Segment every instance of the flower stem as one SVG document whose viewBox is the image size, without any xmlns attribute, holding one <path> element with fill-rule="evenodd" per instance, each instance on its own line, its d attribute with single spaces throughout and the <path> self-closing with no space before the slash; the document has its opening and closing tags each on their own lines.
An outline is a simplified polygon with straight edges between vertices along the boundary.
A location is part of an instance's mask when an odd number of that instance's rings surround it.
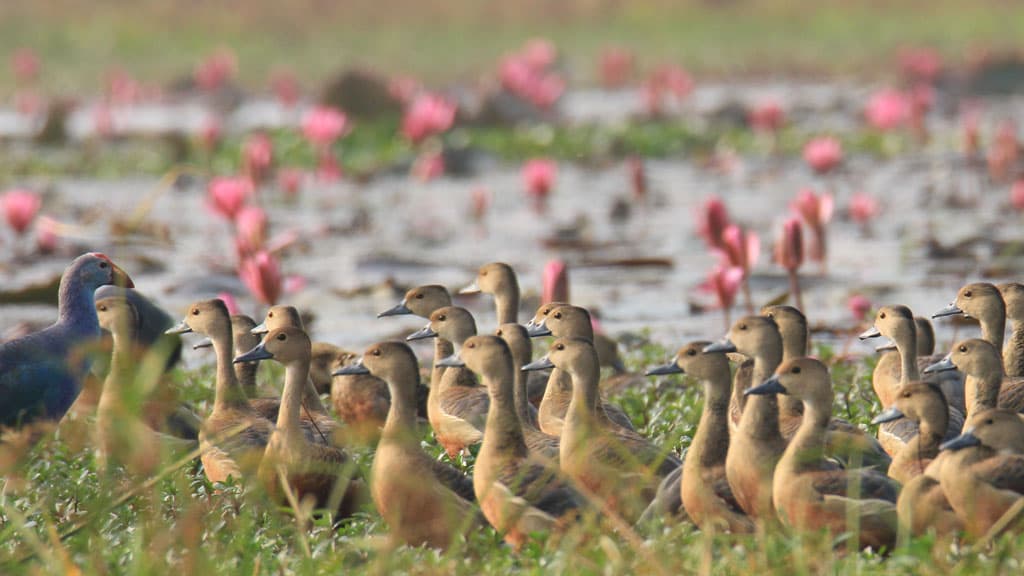
<svg viewBox="0 0 1024 576">
<path fill-rule="evenodd" d="M 796 269 L 789 269 L 790 291 L 795 303 L 795 305 L 799 310 L 804 311 L 804 309 L 798 273 Z"/>
</svg>

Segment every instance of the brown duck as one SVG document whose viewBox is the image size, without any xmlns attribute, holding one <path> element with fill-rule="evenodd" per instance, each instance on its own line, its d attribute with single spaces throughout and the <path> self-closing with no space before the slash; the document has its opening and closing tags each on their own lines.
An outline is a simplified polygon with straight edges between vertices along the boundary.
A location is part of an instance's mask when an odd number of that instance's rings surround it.
<svg viewBox="0 0 1024 576">
<path fill-rule="evenodd" d="M 1018 412 L 1024 412 L 1024 378 L 1011 378 L 1003 376 L 1003 367 L 998 348 L 985 339 L 968 339 L 957 343 L 946 357 L 925 369 L 924 373 L 935 373 L 958 370 L 965 375 L 965 394 L 967 401 L 967 419 L 981 411 L 996 408 L 1003 408 Z"/>
<path fill-rule="evenodd" d="M 215 395 L 213 409 L 204 422 L 199 435 L 199 445 L 202 452 L 201 457 L 205 474 L 211 482 L 224 482 L 230 477 L 246 479 L 255 475 L 267 443 L 274 427 L 271 422 L 256 412 L 250 405 L 232 367 L 233 355 L 230 316 L 222 299 L 212 299 L 197 302 L 190 306 L 182 322 L 168 330 L 169 333 L 181 334 L 193 331 L 210 338 L 216 357 Z"/>
<path fill-rule="evenodd" d="M 786 394 L 800 398 L 804 405 L 804 416 L 799 429 L 776 466 L 772 492 L 773 502 L 780 521 L 789 528 L 801 531 L 827 529 L 836 534 L 848 532 L 855 527 L 859 529 L 856 533 L 860 547 L 892 550 L 895 544 L 898 524 L 896 504 L 899 488 L 895 481 L 872 469 L 839 470 L 831 467 L 823 458 L 824 438 L 831 415 L 833 400 L 831 378 L 826 366 L 814 358 L 797 358 L 779 366 L 774 376 L 744 393 L 748 395 L 765 395 Z M 847 523 L 853 518 L 853 527 Z"/>
<path fill-rule="evenodd" d="M 1024 284 L 1013 282 L 999 284 L 998 288 L 1003 298 L 1006 309 L 1007 318 L 1012 324 L 1012 330 L 1010 339 L 1003 348 L 1004 371 L 1007 375 L 1013 377 L 1024 377 Z"/>
<path fill-rule="evenodd" d="M 480 376 L 491 398 L 483 442 L 475 463 L 473 480 L 476 497 L 486 518 L 510 545 L 518 549 L 535 533 L 556 530 L 571 523 L 584 503 L 584 498 L 558 477 L 557 467 L 552 466 L 553 462 L 533 456 L 526 444 L 516 406 L 514 372 L 522 372 L 514 364 L 512 354 L 504 340 L 497 336 L 481 335 L 471 337 L 464 342 L 457 355 L 441 361 L 448 367 L 466 366 Z"/>
<path fill-rule="evenodd" d="M 581 339 L 559 338 L 553 342 L 546 356 L 522 368 L 526 371 L 556 367 L 569 375 L 572 380 L 572 398 L 565 417 L 560 446 L 560 465 L 564 473 L 603 500 L 608 509 L 617 513 L 628 522 L 634 523 L 655 495 L 659 482 L 682 464 L 678 458 L 654 445 L 634 431 L 614 426 L 600 410 L 598 391 L 600 375 L 596 352 L 589 341 Z"/>
<path fill-rule="evenodd" d="M 699 528 L 706 531 L 752 532 L 755 525 L 738 504 L 729 487 L 725 469 L 725 463 L 729 445 L 730 368 L 725 353 L 702 352 L 711 342 L 697 341 L 681 347 L 672 362 L 646 371 L 648 375 L 687 373 L 702 382 L 705 396 L 702 414 L 692 441 L 684 459 L 680 487 L 681 501 L 688 515 Z"/>
<path fill-rule="evenodd" d="M 528 372 L 523 372 L 521 368 L 532 361 L 532 343 L 525 327 L 514 323 L 500 325 L 495 334 L 502 338 L 509 347 L 514 363 L 514 397 L 516 413 L 520 420 L 525 443 L 532 454 L 557 462 L 559 457 L 559 437 L 544 433 L 539 427 L 536 413 L 529 401 L 527 389 Z"/>
<path fill-rule="evenodd" d="M 904 485 L 923 472 L 938 454 L 940 444 L 944 441 L 948 428 L 948 409 L 943 393 L 933 384 L 919 381 L 903 385 L 896 399 L 891 406 L 872 420 L 872 424 L 880 424 L 905 418 L 918 423 L 918 431 L 894 457 L 887 474 Z"/>
<path fill-rule="evenodd" d="M 285 327 L 271 330 L 260 344 L 246 353 L 235 358 L 236 363 L 273 359 L 285 365 L 285 382 L 276 426 L 270 437 L 258 470 L 258 477 L 273 500 L 279 503 L 288 503 L 286 493 L 291 490 L 299 504 L 309 499 L 315 508 L 335 510 L 338 516 L 344 518 L 355 512 L 364 496 L 364 485 L 356 476 L 357 466 L 344 451 L 337 447 L 309 441 L 303 431 L 300 417 L 305 390 L 308 384 L 312 344 L 307 334 L 299 327 Z M 281 485 L 286 481 L 288 489 Z"/>
<path fill-rule="evenodd" d="M 417 359 L 407 344 L 399 342 L 382 342 L 368 347 L 360 360 L 335 372 L 335 375 L 371 373 L 387 382 L 392 398 L 390 409 L 373 462 L 371 476 L 371 494 L 378 510 L 391 529 L 391 535 L 396 544 L 425 545 L 446 550 L 456 539 L 484 525 L 471 501 L 474 497 L 472 481 L 456 469 L 435 460 L 423 452 L 416 428 L 416 385 L 419 379 Z"/>
</svg>

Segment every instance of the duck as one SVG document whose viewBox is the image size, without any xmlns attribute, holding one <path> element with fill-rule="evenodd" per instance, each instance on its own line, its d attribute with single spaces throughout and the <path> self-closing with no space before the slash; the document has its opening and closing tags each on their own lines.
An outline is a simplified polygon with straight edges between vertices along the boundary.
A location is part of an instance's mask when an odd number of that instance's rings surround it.
<svg viewBox="0 0 1024 576">
<path fill-rule="evenodd" d="M 776 514 L 772 498 L 772 480 L 776 464 L 786 448 L 786 442 L 780 433 L 778 405 L 774 395 L 755 395 L 746 398 L 738 424 L 731 435 L 725 463 L 726 478 L 733 495 L 744 512 L 756 522 L 773 526 L 776 521 Z M 764 316 L 750 315 L 736 320 L 724 338 L 705 347 L 703 353 L 738 353 L 753 358 L 751 373 L 755 382 L 762 382 L 771 377 L 782 356 L 781 340 L 775 320 Z M 734 381 L 734 386 L 743 384 Z"/>
<path fill-rule="evenodd" d="M 941 469 L 942 452 L 924 472 L 912 478 L 902 486 L 897 502 L 897 514 L 901 529 L 915 536 L 921 536 L 932 533 L 942 538 L 949 538 L 963 531 L 963 524 L 957 516 L 943 491 L 939 480 L 934 472 Z"/>
<path fill-rule="evenodd" d="M 453 467 L 433 459 L 422 451 L 419 435 L 416 431 L 416 384 L 419 378 L 417 360 L 411 348 L 403 342 L 386 341 L 374 344 L 367 348 L 360 359 L 336 371 L 332 375 L 373 374 L 387 382 L 392 400 L 371 469 L 371 496 L 378 510 L 388 525 L 393 543 L 446 549 L 458 539 L 487 524 L 474 504 L 475 496 L 472 480 Z"/>
<path fill-rule="evenodd" d="M 334 375 L 331 390 L 331 401 L 335 412 L 345 424 L 348 442 L 364 445 L 376 445 L 387 417 L 390 405 L 390 394 L 385 381 L 370 374 Z M 334 373 L 355 361 L 358 357 L 356 353 L 344 352 L 335 357 L 331 368 Z"/>
<path fill-rule="evenodd" d="M 934 328 L 930 320 L 923 316 L 913 316 L 916 330 L 916 354 L 918 359 L 917 363 L 920 369 L 927 365 L 925 358 L 935 355 L 935 337 Z M 892 374 L 898 379 L 900 374 L 901 366 L 901 357 L 895 344 L 891 341 L 874 348 L 880 354 L 873 373 L 878 374 Z"/>
<path fill-rule="evenodd" d="M 826 455 L 848 467 L 855 462 L 865 466 L 875 466 L 885 470 L 891 463 L 891 458 L 877 440 L 866 433 L 855 425 L 841 418 L 833 417 L 829 422 L 826 438 Z M 806 355 L 808 351 L 808 327 L 805 315 L 797 308 L 786 305 L 776 305 L 763 308 L 761 313 L 775 321 L 782 339 L 783 351 L 781 362 Z M 795 406 L 790 397 L 784 397 L 779 400 L 780 416 L 780 426 L 783 437 L 788 441 L 794 436 L 802 420 L 803 406 Z"/>
<path fill-rule="evenodd" d="M 252 334 L 263 337 L 272 330 L 284 327 L 293 327 L 305 330 L 301 315 L 294 306 L 282 305 L 275 305 L 269 309 L 263 322 L 250 330 Z M 304 409 L 311 413 L 326 414 L 326 408 L 322 402 L 317 387 L 310 378 L 305 387 L 302 402 Z M 272 403 L 266 409 L 269 414 L 272 408 Z M 339 351 L 335 347 L 334 354 Z"/>
<path fill-rule="evenodd" d="M 524 326 L 514 323 L 507 323 L 498 327 L 495 334 L 506 342 L 511 352 L 514 364 L 514 397 L 516 413 L 519 418 L 526 445 L 532 454 L 554 462 L 558 461 L 560 449 L 559 437 L 545 433 L 540 429 L 536 412 L 529 401 L 527 389 L 527 372 L 523 372 L 521 368 L 532 361 L 532 342 Z"/>
<path fill-rule="evenodd" d="M 999 349 L 989 341 L 975 338 L 961 341 L 955 344 L 949 354 L 941 360 L 925 368 L 924 372 L 929 374 L 958 370 L 965 375 L 965 393 L 967 401 L 967 419 L 981 411 L 996 408 L 1004 408 L 1017 412 L 1024 412 L 1024 378 L 1005 378 Z"/>
<path fill-rule="evenodd" d="M 790 360 L 780 365 L 772 377 L 744 392 L 750 397 L 783 394 L 795 396 L 804 403 L 804 417 L 796 434 L 777 463 L 773 480 L 772 497 L 779 521 L 788 528 L 800 531 L 828 529 L 835 535 L 856 529 L 855 536 L 861 548 L 890 551 L 895 547 L 898 524 L 896 502 L 899 491 L 898 483 L 884 474 L 871 468 L 835 469 L 823 458 L 824 438 L 832 412 L 833 396 L 831 377 L 827 367 L 817 359 L 805 357 Z"/>
<path fill-rule="evenodd" d="M 258 324 L 250 317 L 243 314 L 230 314 L 230 320 L 232 328 L 233 352 L 236 356 L 243 354 L 259 344 L 261 337 L 251 332 Z M 234 363 L 233 368 L 238 381 L 248 398 L 252 399 L 257 397 L 257 380 L 258 362 Z M 212 339 L 206 337 L 192 346 L 194 350 L 212 348 Z M 276 418 L 267 418 L 272 420 Z"/>
<path fill-rule="evenodd" d="M 1002 409 L 990 409 L 971 415 L 962 434 L 956 438 L 943 444 L 940 448 L 943 452 L 950 452 L 950 458 L 942 467 L 940 481 L 942 489 L 970 539 L 980 539 L 988 535 L 1011 507 L 1020 506 L 1024 497 L 1024 421 L 1018 412 Z"/>
<path fill-rule="evenodd" d="M 958 292 L 953 302 L 932 315 L 932 319 L 957 315 L 978 320 L 981 331 L 981 338 L 991 343 L 995 346 L 1001 357 L 1003 348 L 1006 319 L 1006 308 L 1001 292 L 994 284 L 983 282 L 975 282 L 963 286 Z"/>
<path fill-rule="evenodd" d="M 497 321 L 499 325 L 518 322 L 518 314 L 520 302 L 520 289 L 516 273 L 511 266 L 503 262 L 493 262 L 480 267 L 474 280 L 468 285 L 460 290 L 459 294 L 471 294 L 484 293 L 493 295 L 497 314 Z"/>
<path fill-rule="evenodd" d="M 221 340 L 231 357 L 248 351 L 243 345 L 253 342 L 253 333 L 237 339 L 234 333 L 234 323 L 225 306 L 217 306 L 206 300 L 208 305 L 199 308 L 192 306 L 190 314 L 198 309 L 205 316 L 220 315 L 216 322 L 211 320 L 203 323 L 203 329 L 196 329 L 189 321 L 189 315 L 173 329 L 177 333 L 198 332 L 207 337 L 199 345 L 213 344 L 218 365 L 216 378 L 231 378 L 238 390 L 245 394 L 248 405 L 259 415 L 271 423 L 277 420 L 281 403 L 281 397 L 267 397 L 253 398 L 246 393 L 239 376 L 248 377 L 256 372 L 239 370 L 239 365 L 228 360 L 228 366 L 222 371 L 219 364 L 226 359 L 216 352 L 216 342 Z M 340 441 L 337 437 L 340 433 L 336 422 L 327 414 L 311 384 L 306 387 L 300 426 L 309 440 L 322 444 L 335 444 Z M 282 320 L 282 325 L 291 325 L 288 321 Z M 255 381 L 251 385 L 255 389 Z M 239 351 L 239 345 L 243 346 Z"/>
<path fill-rule="evenodd" d="M 288 492 L 293 493 L 297 504 L 311 500 L 315 509 L 331 508 L 340 519 L 350 516 L 358 509 L 364 489 L 361 481 L 355 477 L 356 465 L 346 453 L 338 447 L 309 441 L 302 429 L 300 416 L 309 376 L 313 345 L 305 331 L 298 327 L 287 326 L 271 330 L 261 342 L 251 350 L 234 358 L 233 363 L 274 360 L 285 366 L 285 378 L 279 413 L 258 468 L 257 477 L 274 501 L 283 504 L 288 503 Z M 287 482 L 288 488 L 282 487 L 282 482 Z M 335 496 L 337 486 L 342 487 Z"/>
<path fill-rule="evenodd" d="M 490 396 L 491 408 L 488 412 L 483 441 L 475 462 L 473 480 L 475 494 L 485 517 L 513 548 L 518 550 L 537 533 L 548 533 L 573 524 L 587 501 L 560 476 L 552 461 L 535 458 L 527 446 L 517 409 L 514 372 L 522 372 L 515 364 L 509 346 L 501 337 L 493 335 L 478 335 L 469 338 L 461 345 L 457 354 L 441 361 L 446 367 L 466 367 L 478 374 Z"/>
<path fill-rule="evenodd" d="M 861 340 L 885 336 L 896 346 L 896 354 L 901 364 L 890 363 L 876 365 L 872 379 L 873 388 L 883 408 L 888 408 L 896 399 L 902 386 L 921 379 L 936 384 L 942 390 L 947 403 L 947 428 L 944 437 L 951 438 L 958 434 L 964 422 L 964 396 L 962 375 L 954 372 L 946 372 L 942 374 L 922 374 L 922 370 L 941 358 L 937 356 L 918 357 L 917 324 L 910 309 L 902 305 L 888 305 L 880 307 L 876 314 L 873 325 L 859 335 Z M 918 424 L 910 419 L 900 419 L 880 424 L 876 437 L 887 453 L 894 456 L 900 453 L 911 439 L 918 434 Z"/>
<path fill-rule="evenodd" d="M 245 481 L 254 478 L 274 426 L 272 422 L 262 416 L 252 407 L 233 370 L 233 345 L 229 311 L 221 299 L 208 299 L 193 303 L 182 321 L 167 331 L 172 334 L 198 333 L 211 339 L 214 352 L 217 358 L 213 409 L 204 421 L 198 436 L 204 473 L 211 483 L 225 482 L 230 478 Z"/>
<path fill-rule="evenodd" d="M 1003 298 L 1006 309 L 1007 318 L 1012 324 L 1011 339 L 1005 345 L 1003 350 L 1004 368 L 1006 375 L 1013 377 L 1024 377 L 1024 284 L 1013 282 L 1006 282 L 997 286 Z"/>
<path fill-rule="evenodd" d="M 0 395 L 4 400 L 0 405 L 0 427 L 16 429 L 37 422 L 56 422 L 62 418 L 77 398 L 91 363 L 85 350 L 100 338 L 101 332 L 95 310 L 94 295 L 97 288 L 112 284 L 131 288 L 135 287 L 129 276 L 103 253 L 93 252 L 76 257 L 63 273 L 58 288 L 58 320 L 43 330 L 0 344 Z"/>
<path fill-rule="evenodd" d="M 95 307 L 100 327 L 111 334 L 113 344 L 110 363 L 97 406 L 94 432 L 99 469 L 111 471 L 118 463 L 137 475 L 149 475 L 156 472 L 164 456 L 181 457 L 197 447 L 198 443 L 161 433 L 146 425 L 139 416 L 143 403 L 145 380 L 159 377 L 166 362 L 165 356 L 158 353 L 139 357 L 136 347 L 139 322 L 138 313 L 129 299 L 123 296 L 108 296 L 95 301 Z"/>
<path fill-rule="evenodd" d="M 316 394 L 329 393 L 334 380 L 330 375 L 334 361 L 339 355 L 351 353 L 327 342 L 314 341 L 312 345 L 312 361 L 310 369 L 310 379 Z M 296 307 L 287 305 L 276 305 L 269 308 L 262 323 L 249 329 L 253 334 L 262 337 L 272 329 L 285 326 L 296 326 L 304 329 L 304 324 L 302 316 Z M 310 409 L 323 412 L 325 408 L 319 398 L 313 399 L 311 391 L 307 389 L 306 394 L 311 403 L 304 400 L 304 404 L 311 404 Z"/>
<path fill-rule="evenodd" d="M 948 429 L 948 408 L 945 397 L 937 386 L 929 382 L 915 381 L 902 386 L 896 399 L 890 407 L 875 417 L 871 423 L 876 425 L 905 418 L 918 423 L 918 432 L 894 457 L 888 469 L 888 475 L 902 484 L 906 484 L 915 477 L 921 474 L 938 454 L 940 444 L 945 441 Z"/>
<path fill-rule="evenodd" d="M 602 500 L 607 509 L 631 524 L 635 522 L 654 497 L 661 480 L 681 466 L 679 458 L 655 445 L 634 431 L 613 425 L 600 409 L 598 389 L 600 372 L 596 352 L 590 341 L 578 338 L 558 338 L 551 345 L 545 356 L 521 368 L 525 371 L 557 368 L 571 377 L 572 398 L 566 415 L 560 440 L 560 464 L 562 472 Z"/>
<path fill-rule="evenodd" d="M 694 340 L 680 348 L 671 362 L 647 370 L 646 375 L 688 374 L 699 380 L 702 385 L 705 398 L 699 423 L 683 462 L 680 488 L 680 499 L 689 517 L 702 531 L 748 533 L 754 530 L 754 524 L 737 502 L 729 486 L 725 466 L 729 443 L 729 407 L 731 386 L 729 361 L 724 353 L 702 352 L 711 342 Z"/>
<path fill-rule="evenodd" d="M 436 389 L 432 388 L 428 403 L 428 416 L 438 441 L 445 449 L 450 458 L 454 458 L 469 446 L 481 443 L 490 402 L 487 390 L 480 386 L 472 372 L 464 367 L 446 367 Z M 461 346 L 466 339 L 476 334 L 476 325 L 472 314 L 463 307 L 447 306 L 436 310 L 431 314 L 429 323 L 423 328 L 407 337 L 407 341 L 434 338 L 446 340 L 454 346 Z M 441 358 L 434 358 L 436 364 Z"/>
<path fill-rule="evenodd" d="M 581 307 L 566 305 L 552 310 L 539 322 L 528 328 L 528 333 L 531 337 L 552 336 L 559 338 L 583 339 L 593 344 L 593 330 L 588 311 Z M 554 369 L 551 373 L 538 413 L 538 419 L 541 430 L 552 435 L 560 435 L 564 424 L 564 419 L 573 395 L 571 384 L 572 380 L 560 370 Z M 613 425 L 631 431 L 636 430 L 629 418 L 621 408 L 606 402 L 599 395 L 598 406 Z"/>
</svg>

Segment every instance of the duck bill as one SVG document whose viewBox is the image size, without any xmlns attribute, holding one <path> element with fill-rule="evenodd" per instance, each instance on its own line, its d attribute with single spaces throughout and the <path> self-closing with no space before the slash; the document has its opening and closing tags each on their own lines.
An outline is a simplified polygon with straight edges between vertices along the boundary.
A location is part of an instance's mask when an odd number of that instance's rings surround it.
<svg viewBox="0 0 1024 576">
<path fill-rule="evenodd" d="M 378 313 L 377 317 L 380 318 L 392 316 L 405 315 L 409 315 L 413 313 L 406 305 L 404 300 L 396 306 L 382 312 Z"/>
<path fill-rule="evenodd" d="M 702 349 L 702 353 L 732 353 L 737 352 L 736 346 L 727 338 L 723 338 L 723 339 L 708 345 Z"/>
<path fill-rule="evenodd" d="M 901 419 L 905 417 L 904 413 L 897 408 L 893 406 L 874 417 L 871 421 L 871 424 L 876 425 Z"/>
<path fill-rule="evenodd" d="M 437 366 L 446 367 L 464 367 L 465 363 L 459 358 L 458 354 L 452 354 L 437 361 Z"/>
<path fill-rule="evenodd" d="M 882 336 L 880 332 L 875 326 L 871 326 L 866 330 L 860 334 L 859 334 L 858 338 L 863 341 L 869 339 L 878 337 Z"/>
<path fill-rule="evenodd" d="M 888 342 L 875 348 L 876 352 L 885 352 L 890 351 L 897 350 L 897 345 L 893 342 Z"/>
<path fill-rule="evenodd" d="M 362 360 L 360 359 L 353 363 L 336 370 L 331 373 L 332 376 L 357 375 L 363 375 L 370 374 L 370 371 L 362 364 Z"/>
<path fill-rule="evenodd" d="M 552 335 L 551 330 L 545 325 L 544 321 L 539 322 L 541 323 L 534 324 L 531 326 L 527 326 L 527 333 L 531 338 L 542 337 Z"/>
<path fill-rule="evenodd" d="M 522 366 L 521 370 L 525 372 L 532 371 L 536 371 L 554 368 L 554 365 L 547 356 L 545 356 L 537 360 L 523 366 Z"/>
<path fill-rule="evenodd" d="M 165 334 L 173 335 L 189 333 L 193 331 L 191 327 L 190 328 L 184 319 L 177 324 L 165 330 Z"/>
<path fill-rule="evenodd" d="M 191 349 L 196 350 L 207 348 L 214 346 L 212 340 L 208 338 L 204 338 L 204 339 L 193 345 Z"/>
<path fill-rule="evenodd" d="M 682 374 L 686 372 L 673 361 L 665 364 L 649 368 L 645 372 L 646 376 L 668 375 L 675 374 Z"/>
<path fill-rule="evenodd" d="M 233 362 L 234 364 L 264 360 L 273 358 L 273 354 L 267 351 L 263 343 L 261 343 L 251 350 L 234 358 Z"/>
<path fill-rule="evenodd" d="M 265 321 L 250 329 L 250 333 L 254 335 L 261 336 L 266 335 L 264 334 L 270 333 Z"/>
<path fill-rule="evenodd" d="M 481 290 L 476 280 L 474 280 L 471 284 L 459 290 L 459 294 L 469 295 L 470 294 L 477 294 L 481 292 Z"/>
<path fill-rule="evenodd" d="M 932 315 L 932 319 L 949 316 L 955 316 L 953 315 L 963 314 L 963 311 L 954 303 L 950 303 L 950 304 L 936 312 Z"/>
<path fill-rule="evenodd" d="M 773 376 L 761 384 L 750 388 L 744 391 L 744 396 L 753 395 L 767 395 L 786 394 L 786 391 L 777 378 Z"/>
<path fill-rule="evenodd" d="M 952 361 L 949 356 L 947 356 L 938 362 L 931 364 L 922 370 L 922 374 L 930 374 L 948 371 L 952 371 L 957 370 L 957 366 Z"/>
<path fill-rule="evenodd" d="M 413 341 L 437 337 L 439 335 L 428 325 L 423 328 L 411 334 L 406 337 L 406 341 Z"/>
<path fill-rule="evenodd" d="M 981 445 L 980 439 L 973 435 L 972 431 L 969 430 L 956 437 L 940 445 L 940 451 L 955 451 L 966 448 Z"/>
</svg>

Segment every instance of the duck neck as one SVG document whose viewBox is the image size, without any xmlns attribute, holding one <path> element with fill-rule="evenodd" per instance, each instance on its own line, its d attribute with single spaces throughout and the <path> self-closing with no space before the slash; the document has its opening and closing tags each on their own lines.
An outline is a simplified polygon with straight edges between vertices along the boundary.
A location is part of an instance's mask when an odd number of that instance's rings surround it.
<svg viewBox="0 0 1024 576">
<path fill-rule="evenodd" d="M 520 369 L 523 364 L 522 359 L 518 357 L 514 357 L 513 362 L 513 397 L 515 409 L 515 413 L 519 419 L 522 426 L 527 426 L 531 422 L 530 411 L 530 405 L 528 396 L 527 385 L 528 375 Z"/>
<path fill-rule="evenodd" d="M 498 325 L 509 323 L 517 323 L 518 311 L 520 299 L 520 293 L 518 285 L 515 281 L 504 286 L 494 294 Z"/>
<path fill-rule="evenodd" d="M 303 436 L 300 425 L 302 401 L 304 390 L 308 377 L 310 365 L 309 359 L 300 359 L 288 363 L 285 367 L 285 381 L 280 408 L 276 425 L 276 430 L 283 433 L 290 440 L 296 439 L 301 440 Z"/>
<path fill-rule="evenodd" d="M 567 426 L 570 419 L 584 421 L 597 420 L 599 373 L 597 369 L 597 361 L 595 356 L 592 362 L 578 362 L 570 373 L 570 377 L 572 388 L 572 396 L 566 417 Z"/>
<path fill-rule="evenodd" d="M 216 381 L 214 407 L 214 411 L 230 408 L 237 408 L 247 405 L 247 396 L 239 383 L 232 365 L 233 357 L 230 328 L 226 334 L 210 334 L 216 358 Z"/>
<path fill-rule="evenodd" d="M 752 374 L 752 385 L 758 385 L 765 381 L 773 375 L 777 367 L 781 364 L 784 354 L 782 347 L 778 346 L 765 346 L 755 358 Z M 790 396 L 776 397 L 776 404 L 783 415 L 792 416 L 802 414 L 803 407 L 800 401 Z"/>
<path fill-rule="evenodd" d="M 1004 310 L 999 307 L 995 307 L 995 310 L 987 311 L 984 318 L 979 318 L 982 339 L 992 343 L 1001 356 L 1004 342 L 1006 318 Z"/>
<path fill-rule="evenodd" d="M 1004 359 L 1004 370 L 1008 376 L 1019 377 L 1024 375 L 1024 321 L 1014 319 L 1010 340 L 1006 345 L 1003 351 Z"/>
<path fill-rule="evenodd" d="M 907 455 L 904 457 L 916 460 L 934 458 L 938 453 L 945 431 L 947 425 L 930 418 L 923 418 L 919 423 L 919 433 L 909 441 L 900 453 L 900 456 Z"/>
<path fill-rule="evenodd" d="M 101 414 L 107 411 L 122 407 L 125 389 L 129 386 L 134 375 L 133 368 L 135 364 L 132 351 L 134 339 L 131 334 L 123 333 L 119 331 L 112 331 L 113 347 L 109 371 L 104 382 L 97 408 L 97 412 Z"/>
<path fill-rule="evenodd" d="M 917 350 L 916 335 L 909 338 L 902 338 L 894 341 L 901 360 L 901 365 L 900 384 L 901 386 L 920 379 L 917 363 Z"/>
<path fill-rule="evenodd" d="M 728 413 L 729 409 L 729 367 L 724 362 L 722 367 L 715 369 L 703 383 L 705 398 L 703 410 L 690 450 L 690 458 L 696 458 L 702 467 L 706 468 L 724 464 L 729 444 Z"/>
<path fill-rule="evenodd" d="M 812 469 L 820 465 L 824 452 L 824 442 L 828 424 L 831 418 L 832 393 L 821 393 L 819 397 L 804 402 L 804 415 L 801 424 L 786 450 L 792 465 L 799 469 Z"/>
<path fill-rule="evenodd" d="M 447 340 L 437 337 L 434 343 L 434 358 L 431 373 L 429 396 L 436 396 L 446 368 L 437 364 L 440 360 L 454 354 L 454 347 L 452 343 Z"/>
<path fill-rule="evenodd" d="M 257 386 L 256 385 L 256 376 L 259 362 L 244 362 L 233 365 L 236 378 L 243 390 L 250 399 L 256 397 Z"/>
<path fill-rule="evenodd" d="M 485 429 L 481 451 L 508 456 L 525 456 L 527 452 L 519 417 L 516 412 L 513 369 L 511 358 L 490 363 L 482 377 L 490 395 L 491 403 L 487 416 Z"/>
<path fill-rule="evenodd" d="M 998 404 L 998 398 L 1002 382 L 1002 374 L 993 370 L 981 375 L 968 374 L 965 378 L 964 390 L 967 401 L 967 413 L 965 417 L 965 423 L 973 415 L 983 411 L 996 408 Z"/>
<path fill-rule="evenodd" d="M 415 361 L 410 366 L 396 368 L 386 379 L 391 397 L 391 403 L 382 434 L 382 441 L 389 441 L 395 443 L 411 444 L 418 448 L 419 441 L 416 437 L 415 428 L 417 414 L 416 410 L 415 385 L 417 378 Z M 430 394 L 434 393 L 433 386 Z"/>
</svg>

